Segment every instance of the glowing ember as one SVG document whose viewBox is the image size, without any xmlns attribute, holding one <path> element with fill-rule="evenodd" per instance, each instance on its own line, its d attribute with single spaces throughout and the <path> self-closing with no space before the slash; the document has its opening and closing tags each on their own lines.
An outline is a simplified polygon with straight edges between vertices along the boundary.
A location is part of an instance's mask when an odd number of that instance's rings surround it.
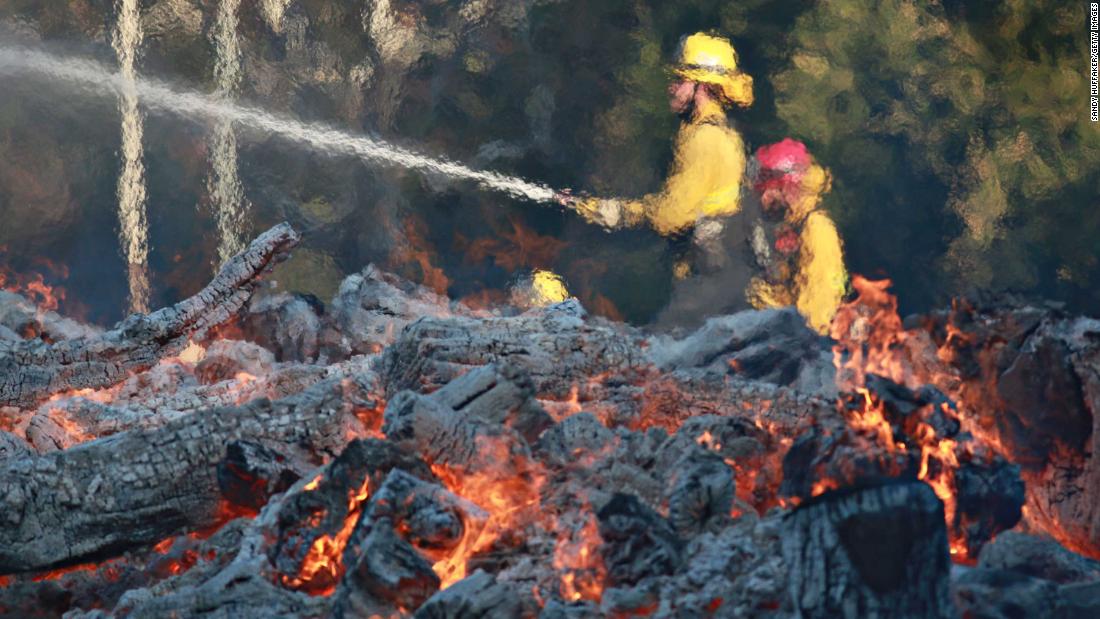
<svg viewBox="0 0 1100 619">
<path fill-rule="evenodd" d="M 541 470 L 532 468 L 532 463 L 515 461 L 506 442 L 485 439 L 481 444 L 482 453 L 488 460 L 503 463 L 500 469 L 472 472 L 441 464 L 432 464 L 432 470 L 448 490 L 472 502 L 490 515 L 484 527 L 479 528 L 467 526 L 462 540 L 451 553 L 434 564 L 433 569 L 441 581 L 441 588 L 444 589 L 466 577 L 468 559 L 487 549 L 505 533 L 518 530 L 530 523 L 536 522 L 540 515 L 540 491 L 546 477 Z M 504 471 L 516 471 L 513 476 L 505 476 Z"/>
<path fill-rule="evenodd" d="M 884 414 L 883 406 L 865 386 L 868 374 L 876 374 L 911 388 L 926 384 L 948 383 L 931 368 L 914 367 L 911 360 L 915 357 L 906 351 L 915 336 L 903 329 L 895 297 L 887 292 L 890 280 L 872 281 L 856 276 L 852 280 L 859 297 L 841 308 L 832 326 L 832 335 L 838 342 L 834 349 L 838 388 L 854 391 L 862 397 L 862 407 L 847 410 L 849 426 L 875 437 L 877 443 L 888 451 L 905 452 L 910 446 L 894 439 L 894 431 Z M 927 423 L 919 422 L 908 433 L 916 444 L 911 446 L 920 449 L 919 479 L 928 483 L 943 502 L 953 560 L 968 559 L 967 543 L 957 524 L 957 506 L 955 472 L 959 466 L 957 440 L 937 436 L 936 431 Z M 835 483 L 825 479 L 814 485 L 814 495 L 835 487 Z M 942 414 L 953 419 L 956 414 L 945 404 L 940 404 Z"/>
<path fill-rule="evenodd" d="M 721 446 L 712 435 L 709 430 L 705 430 L 700 436 L 696 438 L 696 442 L 700 445 L 708 449 L 719 450 Z"/>
<path fill-rule="evenodd" d="M 553 563 L 554 568 L 560 572 L 560 594 L 566 601 L 573 602 L 584 600 L 597 602 L 602 598 L 606 571 L 601 555 L 598 551 L 602 542 L 594 515 L 589 511 L 585 511 L 585 525 L 576 532 L 563 531 L 559 532 Z"/>
<path fill-rule="evenodd" d="M 357 521 L 363 505 L 369 496 L 370 477 L 366 476 L 358 489 L 349 491 L 347 513 L 343 525 L 335 535 L 323 535 L 316 538 L 303 561 L 297 576 L 282 575 L 282 583 L 290 588 L 303 590 L 314 595 L 328 595 L 332 593 L 343 574 L 342 555 Z M 313 484 L 320 479 L 315 479 L 306 486 L 307 491 L 317 487 Z M 316 583 L 325 583 L 321 587 Z"/>
<path fill-rule="evenodd" d="M 188 346 L 178 355 L 178 359 L 182 362 L 193 365 L 197 364 L 205 358 L 206 350 L 203 346 L 189 340 Z"/>
</svg>

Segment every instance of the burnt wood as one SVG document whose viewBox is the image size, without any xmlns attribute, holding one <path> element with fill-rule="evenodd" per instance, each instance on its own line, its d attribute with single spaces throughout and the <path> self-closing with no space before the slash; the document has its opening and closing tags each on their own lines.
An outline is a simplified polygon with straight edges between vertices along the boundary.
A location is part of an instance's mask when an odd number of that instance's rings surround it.
<svg viewBox="0 0 1100 619">
<path fill-rule="evenodd" d="M 807 619 L 822 618 L 868 619 L 897 617 L 937 619 L 953 616 L 949 596 L 948 580 L 950 565 L 943 506 L 930 487 L 920 481 L 827 493 L 797 509 L 784 518 L 781 550 L 789 570 L 789 589 L 793 605 L 799 616 Z"/>
<path fill-rule="evenodd" d="M 263 399 L 238 407 L 215 408 L 197 412 L 153 430 L 126 432 L 60 452 L 8 461 L 0 473 L 0 573 L 30 571 L 118 552 L 126 548 L 153 543 L 180 531 L 219 523 L 221 498 L 216 471 L 229 442 L 243 440 L 276 448 L 300 450 L 317 461 L 340 452 L 351 433 L 362 429 L 350 409 L 355 406 L 373 406 L 374 377 L 365 375 L 356 380 L 326 380 L 297 395 L 274 402 Z"/>
<path fill-rule="evenodd" d="M 147 315 L 134 314 L 98 337 L 67 339 L 50 344 L 40 339 L 0 340 L 0 406 L 32 407 L 56 393 L 77 389 L 104 387 L 124 380 L 130 373 L 147 369 L 163 358 L 181 351 L 191 337 L 200 338 L 210 329 L 226 322 L 237 314 L 249 299 L 261 275 L 275 263 L 285 258 L 301 237 L 285 222 L 262 234 L 241 253 L 229 260 L 210 283 L 197 294 L 173 306 L 161 309 Z"/>
</svg>

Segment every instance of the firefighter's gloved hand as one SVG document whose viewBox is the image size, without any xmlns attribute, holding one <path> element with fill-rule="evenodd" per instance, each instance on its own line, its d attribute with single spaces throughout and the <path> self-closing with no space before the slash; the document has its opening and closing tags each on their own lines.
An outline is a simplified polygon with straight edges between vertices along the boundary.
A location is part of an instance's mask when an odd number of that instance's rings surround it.
<svg viewBox="0 0 1100 619">
<path fill-rule="evenodd" d="M 576 199 L 570 207 L 587 221 L 611 229 L 616 229 L 624 226 L 624 205 L 623 200 L 594 198 L 593 197 Z"/>
<path fill-rule="evenodd" d="M 706 219 L 699 222 L 695 227 L 692 234 L 692 241 L 694 248 L 696 270 L 701 273 L 715 272 L 724 268 L 728 265 L 729 258 L 723 244 L 723 234 L 725 227 L 722 221 L 714 219 Z"/>
<path fill-rule="evenodd" d="M 574 203 L 580 198 L 573 194 L 571 189 L 563 189 L 565 190 L 555 192 L 554 195 L 553 200 L 559 204 L 567 208 L 573 208 Z"/>
</svg>

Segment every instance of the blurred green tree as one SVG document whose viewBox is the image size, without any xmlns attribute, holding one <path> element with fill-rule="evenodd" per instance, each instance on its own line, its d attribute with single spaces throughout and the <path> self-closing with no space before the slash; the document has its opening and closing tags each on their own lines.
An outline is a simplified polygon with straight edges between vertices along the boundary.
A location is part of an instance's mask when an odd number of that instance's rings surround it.
<svg viewBox="0 0 1100 619">
<path fill-rule="evenodd" d="M 856 265 L 879 263 L 925 301 L 970 289 L 1014 290 L 1077 301 L 1083 310 L 1100 302 L 1096 202 L 1100 165 L 1100 131 L 1088 122 L 1085 20 L 1084 6 L 1044 0 L 1012 0 L 1001 3 L 966 2 L 823 0 L 798 18 L 790 35 L 791 61 L 772 75 L 778 116 L 832 166 L 838 181 L 831 207 L 840 220 Z"/>
</svg>

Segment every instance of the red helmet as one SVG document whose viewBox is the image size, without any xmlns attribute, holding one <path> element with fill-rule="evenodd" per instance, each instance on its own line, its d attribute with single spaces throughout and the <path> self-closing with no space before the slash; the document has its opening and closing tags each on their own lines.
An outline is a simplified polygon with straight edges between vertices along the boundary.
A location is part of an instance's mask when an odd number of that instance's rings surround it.
<svg viewBox="0 0 1100 619">
<path fill-rule="evenodd" d="M 758 166 L 754 183 L 755 190 L 761 192 L 771 189 L 776 189 L 789 192 L 797 190 L 805 172 L 813 162 L 805 145 L 801 142 L 787 137 L 780 142 L 760 147 L 754 155 Z"/>
</svg>

